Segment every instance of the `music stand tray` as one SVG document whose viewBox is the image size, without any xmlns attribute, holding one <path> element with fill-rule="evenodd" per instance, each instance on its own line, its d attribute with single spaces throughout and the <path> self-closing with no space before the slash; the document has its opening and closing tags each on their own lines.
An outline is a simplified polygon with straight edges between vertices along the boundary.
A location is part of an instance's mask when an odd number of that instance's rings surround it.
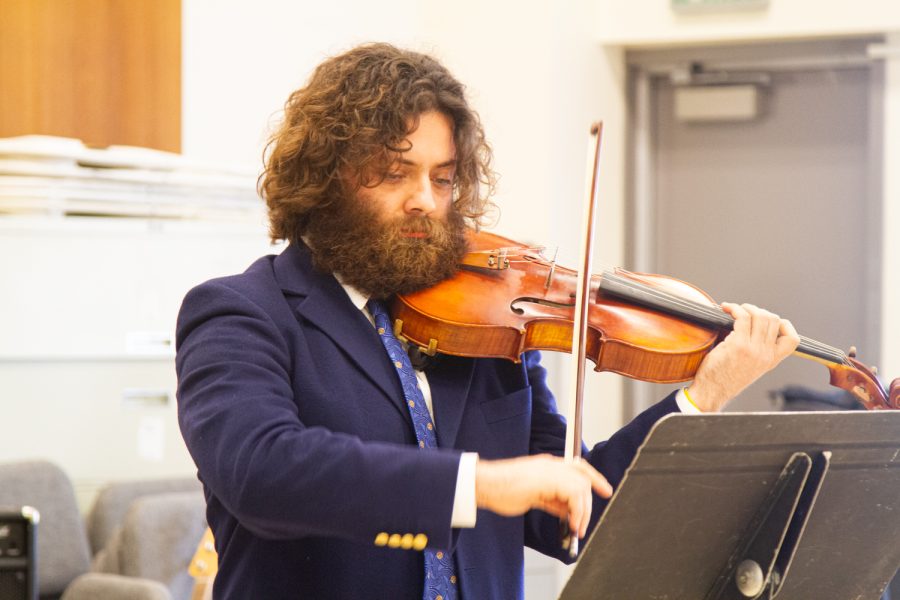
<svg viewBox="0 0 900 600">
<path fill-rule="evenodd" d="M 612 498 L 583 551 L 559 600 L 607 599 L 651 600 L 745 600 L 750 597 L 785 600 L 877 600 L 900 566 L 900 411 L 830 412 L 669 415 L 654 426 Z"/>
</svg>

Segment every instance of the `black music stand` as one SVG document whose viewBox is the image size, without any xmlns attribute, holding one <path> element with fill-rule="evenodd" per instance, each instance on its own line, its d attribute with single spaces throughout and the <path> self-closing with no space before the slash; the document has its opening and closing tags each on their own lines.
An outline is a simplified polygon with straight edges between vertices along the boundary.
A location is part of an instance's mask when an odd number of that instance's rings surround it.
<svg viewBox="0 0 900 600">
<path fill-rule="evenodd" d="M 0 508 L 0 600 L 37 600 L 38 592 L 36 581 L 36 531 L 40 517 L 38 511 L 32 507 L 27 506 L 13 509 Z"/>
<path fill-rule="evenodd" d="M 900 411 L 869 411 L 687 415 L 670 415 L 657 423 L 643 444 L 584 549 L 559 600 L 607 599 L 744 600 L 749 598 L 877 600 L 900 566 Z"/>
</svg>

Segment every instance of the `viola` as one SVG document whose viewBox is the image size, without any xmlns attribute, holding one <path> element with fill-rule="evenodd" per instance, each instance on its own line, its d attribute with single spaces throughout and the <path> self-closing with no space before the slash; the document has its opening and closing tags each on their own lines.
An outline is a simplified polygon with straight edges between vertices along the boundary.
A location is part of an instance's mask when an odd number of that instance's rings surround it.
<svg viewBox="0 0 900 600">
<path fill-rule="evenodd" d="M 456 275 L 427 289 L 394 298 L 391 309 L 397 336 L 432 356 L 438 353 L 460 356 L 504 358 L 518 362 L 523 351 L 540 350 L 571 352 L 577 273 L 544 257 L 539 249 L 529 247 L 492 233 L 470 231 L 469 248 Z M 618 269 L 590 277 L 586 357 L 595 363 L 596 371 L 609 371 L 642 381 L 671 383 L 691 380 L 705 355 L 730 332 L 733 320 L 705 292 L 686 282 L 662 275 L 640 274 Z M 871 369 L 855 359 L 855 349 L 848 353 L 803 336 L 795 354 L 825 364 L 830 372 L 830 383 L 851 393 L 867 409 L 900 409 L 900 378 L 894 380 L 887 392 Z"/>
</svg>

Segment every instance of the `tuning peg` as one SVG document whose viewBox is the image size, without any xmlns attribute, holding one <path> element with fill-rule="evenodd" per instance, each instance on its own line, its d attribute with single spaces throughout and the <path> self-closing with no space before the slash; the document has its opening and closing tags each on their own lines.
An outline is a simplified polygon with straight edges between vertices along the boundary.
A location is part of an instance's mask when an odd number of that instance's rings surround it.
<svg viewBox="0 0 900 600">
<path fill-rule="evenodd" d="M 870 369 L 873 375 L 877 375 L 878 371 L 877 366 L 871 366 Z"/>
<path fill-rule="evenodd" d="M 850 358 L 856 358 L 857 354 L 857 349 L 855 346 L 851 346 L 849 350 L 848 355 Z"/>
</svg>

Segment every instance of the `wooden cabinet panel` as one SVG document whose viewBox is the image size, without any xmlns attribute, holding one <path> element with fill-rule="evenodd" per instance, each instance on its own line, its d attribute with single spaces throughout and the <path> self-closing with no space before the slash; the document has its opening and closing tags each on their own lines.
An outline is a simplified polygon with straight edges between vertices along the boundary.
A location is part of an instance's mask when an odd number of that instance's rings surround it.
<svg viewBox="0 0 900 600">
<path fill-rule="evenodd" d="M 92 145 L 128 144 L 178 152 L 181 146 L 181 0 L 0 0 L 0 137 L 30 134 L 45 134 L 79 138 Z"/>
</svg>

